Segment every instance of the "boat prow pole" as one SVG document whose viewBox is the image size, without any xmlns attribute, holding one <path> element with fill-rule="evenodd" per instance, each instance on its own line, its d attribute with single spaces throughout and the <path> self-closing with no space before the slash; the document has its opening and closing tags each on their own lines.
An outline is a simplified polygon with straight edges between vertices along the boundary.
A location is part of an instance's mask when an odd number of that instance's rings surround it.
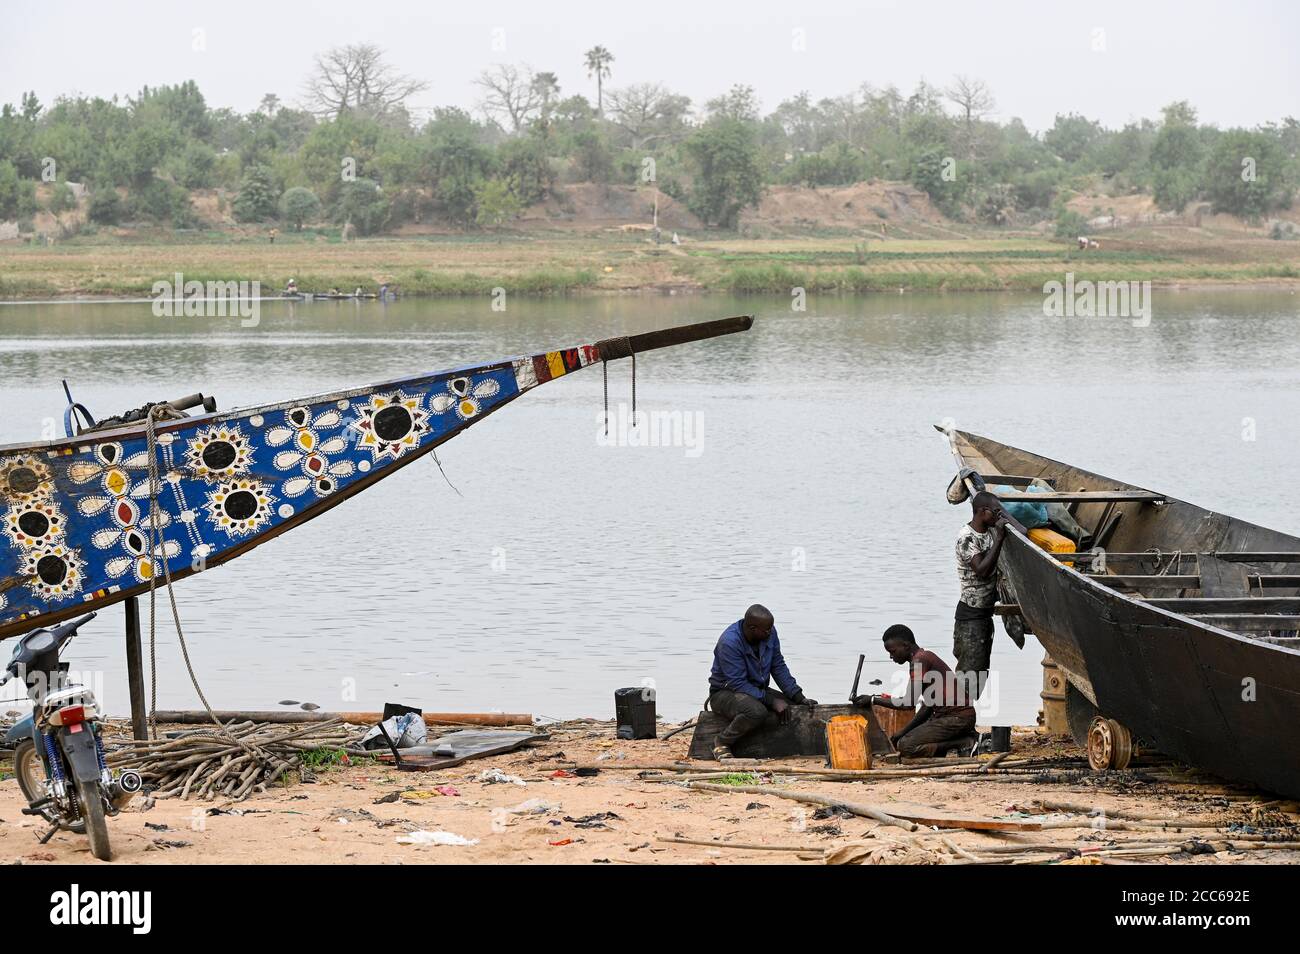
<svg viewBox="0 0 1300 954">
<path fill-rule="evenodd" d="M 647 332 L 626 337 L 632 353 L 639 354 L 644 352 L 688 343 L 745 331 L 752 327 L 754 319 L 753 315 L 745 315 Z M 612 360 L 625 355 L 612 354 L 604 360 Z M 609 339 L 614 342 L 620 339 Z"/>
</svg>

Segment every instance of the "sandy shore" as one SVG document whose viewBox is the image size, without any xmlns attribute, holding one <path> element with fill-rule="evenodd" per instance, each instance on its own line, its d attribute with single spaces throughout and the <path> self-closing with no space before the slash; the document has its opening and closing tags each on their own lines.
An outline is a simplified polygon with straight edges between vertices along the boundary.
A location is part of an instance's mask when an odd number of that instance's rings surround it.
<svg viewBox="0 0 1300 954">
<path fill-rule="evenodd" d="M 1036 800 L 1047 799 L 1122 814 L 1173 819 L 1168 826 L 1126 824 L 1143 830 L 1104 828 L 1082 815 L 1049 814 L 1035 819 L 1070 826 L 1023 833 L 921 830 L 914 834 L 861 817 L 827 817 L 815 807 L 764 794 L 688 790 L 680 781 L 656 781 L 624 767 L 685 759 L 690 731 L 666 741 L 619 742 L 607 723 L 555 729 L 550 740 L 509 755 L 472 761 L 454 769 L 431 773 L 401 772 L 372 762 L 325 769 L 313 780 L 263 792 L 239 803 L 140 799 L 109 823 L 116 864 L 441 863 L 821 864 L 835 849 L 850 845 L 887 847 L 909 861 L 947 863 L 993 858 L 1015 845 L 1046 846 L 1054 857 L 1066 858 L 1068 851 L 1203 838 L 1222 850 L 1217 853 L 1110 858 L 1111 863 L 1296 863 L 1300 850 L 1250 850 L 1265 840 L 1297 840 L 1295 803 L 1280 803 L 1264 794 L 1184 781 L 1135 782 L 1130 774 L 1082 774 L 1049 784 L 1009 775 L 978 781 L 924 777 L 843 782 L 762 775 L 764 784 L 879 806 L 884 812 L 905 802 L 968 815 L 1021 817 L 1016 808 L 1037 811 Z M 23 803 L 15 780 L 0 781 L 0 859 L 7 863 L 95 864 L 84 837 L 60 832 L 45 847 L 36 843 L 43 826 L 19 812 Z M 1016 756 L 1077 755 L 1073 747 L 1026 731 L 1016 734 Z M 422 847 L 399 843 L 398 838 L 418 830 L 450 832 L 476 844 Z M 593 777 L 570 777 L 561 767 L 576 762 L 603 766 Z M 495 769 L 524 783 L 482 781 L 482 773 Z M 779 766 L 821 768 L 820 760 L 788 760 Z M 1247 826 L 1236 831 L 1199 827 L 1214 822 Z M 665 838 L 696 839 L 718 846 L 664 842 Z M 701 772 L 717 772 L 717 762 L 696 763 Z M 737 843 L 790 850 L 726 847 Z M 1157 767 L 1163 779 L 1177 778 L 1165 767 Z"/>
</svg>

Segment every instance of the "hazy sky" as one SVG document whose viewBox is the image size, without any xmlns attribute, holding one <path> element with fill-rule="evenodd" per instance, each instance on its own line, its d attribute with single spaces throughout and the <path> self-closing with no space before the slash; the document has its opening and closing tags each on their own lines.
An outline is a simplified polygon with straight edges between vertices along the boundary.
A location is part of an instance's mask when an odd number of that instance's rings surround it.
<svg viewBox="0 0 1300 954">
<path fill-rule="evenodd" d="M 920 78 L 942 86 L 957 72 L 985 79 L 998 98 L 997 118 L 1021 117 L 1035 131 L 1051 125 L 1055 113 L 1077 111 L 1112 126 L 1156 112 L 1173 99 L 1189 99 L 1205 122 L 1247 126 L 1300 113 L 1300 2 L 1182 0 L 951 2 L 947 0 L 846 2 L 747 0 L 632 2 L 446 2 L 325 0 L 308 3 L 236 0 L 217 2 L 12 1 L 0 9 L 0 102 L 16 102 L 30 88 L 47 104 L 61 94 L 131 95 L 142 86 L 196 79 L 209 104 L 251 111 L 267 91 L 295 104 L 315 52 L 349 42 L 372 42 L 386 49 L 397 68 L 431 83 L 414 106 L 473 105 L 478 97 L 471 79 L 494 62 L 522 63 L 558 74 L 563 92 L 596 95 L 582 65 L 582 52 L 599 42 L 616 54 L 610 86 L 657 80 L 700 103 L 739 82 L 754 86 L 766 111 L 802 89 L 817 97 L 842 94 L 865 82 L 909 91 Z"/>
</svg>

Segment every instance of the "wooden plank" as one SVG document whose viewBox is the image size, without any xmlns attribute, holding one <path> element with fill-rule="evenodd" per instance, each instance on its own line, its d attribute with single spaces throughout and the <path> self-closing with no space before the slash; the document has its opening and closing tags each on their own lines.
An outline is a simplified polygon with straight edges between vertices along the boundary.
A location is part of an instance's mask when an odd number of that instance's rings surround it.
<svg viewBox="0 0 1300 954">
<path fill-rule="evenodd" d="M 1155 562 L 1158 558 L 1162 564 L 1177 556 L 1181 560 L 1197 560 L 1197 555 L 1193 553 L 1186 553 L 1176 554 L 1172 552 L 1162 552 L 1158 554 L 1150 551 L 1136 552 L 1117 552 L 1090 550 L 1072 553 L 1049 553 L 1049 555 L 1061 560 L 1076 561 L 1087 561 L 1103 559 L 1108 562 L 1127 562 L 1148 561 Z"/>
<path fill-rule="evenodd" d="M 1285 615 L 1290 611 L 1300 612 L 1300 597 L 1197 597 L 1193 598 L 1151 598 L 1139 600 L 1145 604 L 1172 612 L 1188 615 L 1219 614 L 1245 614 L 1252 615 L 1280 613 Z"/>
<path fill-rule="evenodd" d="M 1270 551 L 1253 551 L 1233 552 L 1217 551 L 1212 555 L 1220 560 L 1229 562 L 1264 563 L 1300 563 L 1300 552 Z"/>
<path fill-rule="evenodd" d="M 1260 588 L 1283 588 L 1300 587 L 1300 575 L 1275 575 L 1249 574 L 1248 581 L 1253 585 Z"/>
<path fill-rule="evenodd" d="M 880 809 L 894 817 L 910 821 L 929 827 L 950 828 L 981 831 L 999 831 L 1030 832 L 1042 830 L 1042 823 L 1023 820 L 1001 819 L 956 812 L 917 803 L 890 801 L 878 804 Z"/>
<path fill-rule="evenodd" d="M 1198 588 L 1200 584 L 1200 575 L 1141 575 L 1089 573 L 1089 577 L 1104 585 L 1119 589 L 1181 589 Z"/>
<path fill-rule="evenodd" d="M 1005 492 L 996 496 L 1004 502 L 1068 503 L 1075 502 L 1083 503 L 1094 502 L 1162 502 L 1166 499 L 1163 495 L 1146 491 L 1084 491 L 1072 492 L 1056 491 L 1034 492 Z"/>
<path fill-rule="evenodd" d="M 981 474 L 980 477 L 985 481 L 986 485 L 1002 484 L 1017 487 L 1027 486 L 1035 480 L 1047 478 L 1039 478 L 1024 476 L 993 474 Z"/>
<path fill-rule="evenodd" d="M 1275 614 L 1196 614 L 1192 617 L 1200 622 L 1233 632 L 1284 632 L 1300 630 L 1300 616 Z"/>
<path fill-rule="evenodd" d="M 125 601 L 125 620 L 126 660 L 131 718 L 134 739 L 142 741 L 148 739 L 144 674 L 142 658 L 142 649 L 139 602 L 138 597 L 132 596 Z"/>
</svg>

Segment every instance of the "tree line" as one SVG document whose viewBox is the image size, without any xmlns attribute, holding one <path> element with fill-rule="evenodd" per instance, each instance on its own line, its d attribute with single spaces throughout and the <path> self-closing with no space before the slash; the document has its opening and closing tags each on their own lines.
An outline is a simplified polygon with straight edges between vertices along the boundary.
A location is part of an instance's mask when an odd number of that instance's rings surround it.
<svg viewBox="0 0 1300 954">
<path fill-rule="evenodd" d="M 1063 234 L 1079 226 L 1063 204 L 1075 193 L 1151 194 L 1161 210 L 1180 211 L 1196 200 L 1256 221 L 1289 207 L 1300 179 L 1300 124 L 1293 116 L 1252 128 L 1221 129 L 1201 122 L 1189 102 L 1170 103 L 1158 116 L 1111 128 L 1075 113 L 1058 114 L 1052 127 L 1036 135 L 1018 119 L 997 120 L 994 94 L 981 80 L 960 76 L 942 88 L 922 82 L 910 93 L 865 84 L 840 96 L 816 99 L 802 92 L 765 111 L 751 87 L 742 85 L 701 104 L 656 82 L 614 86 L 614 54 L 598 45 L 583 56 L 596 97 L 562 90 L 555 73 L 507 63 L 485 70 L 474 82 L 480 98 L 472 110 L 446 105 L 418 119 L 408 104 L 427 84 L 394 70 L 378 47 L 359 43 L 318 55 L 296 106 L 268 93 L 253 113 L 210 107 L 194 81 L 141 89 L 133 98 L 62 97 L 45 107 L 33 92 L 0 109 L 0 220 L 29 220 L 43 207 L 56 214 L 77 204 L 71 182 L 87 186 L 91 223 L 149 222 L 189 229 L 206 224 L 192 199 L 202 190 L 219 190 L 236 221 L 294 228 L 330 221 L 368 235 L 432 219 L 465 228 L 500 226 L 567 183 L 652 185 L 682 202 L 707 225 L 730 229 L 769 185 L 840 186 L 873 179 L 910 181 L 953 219 L 996 226 L 1056 219 Z"/>
</svg>

